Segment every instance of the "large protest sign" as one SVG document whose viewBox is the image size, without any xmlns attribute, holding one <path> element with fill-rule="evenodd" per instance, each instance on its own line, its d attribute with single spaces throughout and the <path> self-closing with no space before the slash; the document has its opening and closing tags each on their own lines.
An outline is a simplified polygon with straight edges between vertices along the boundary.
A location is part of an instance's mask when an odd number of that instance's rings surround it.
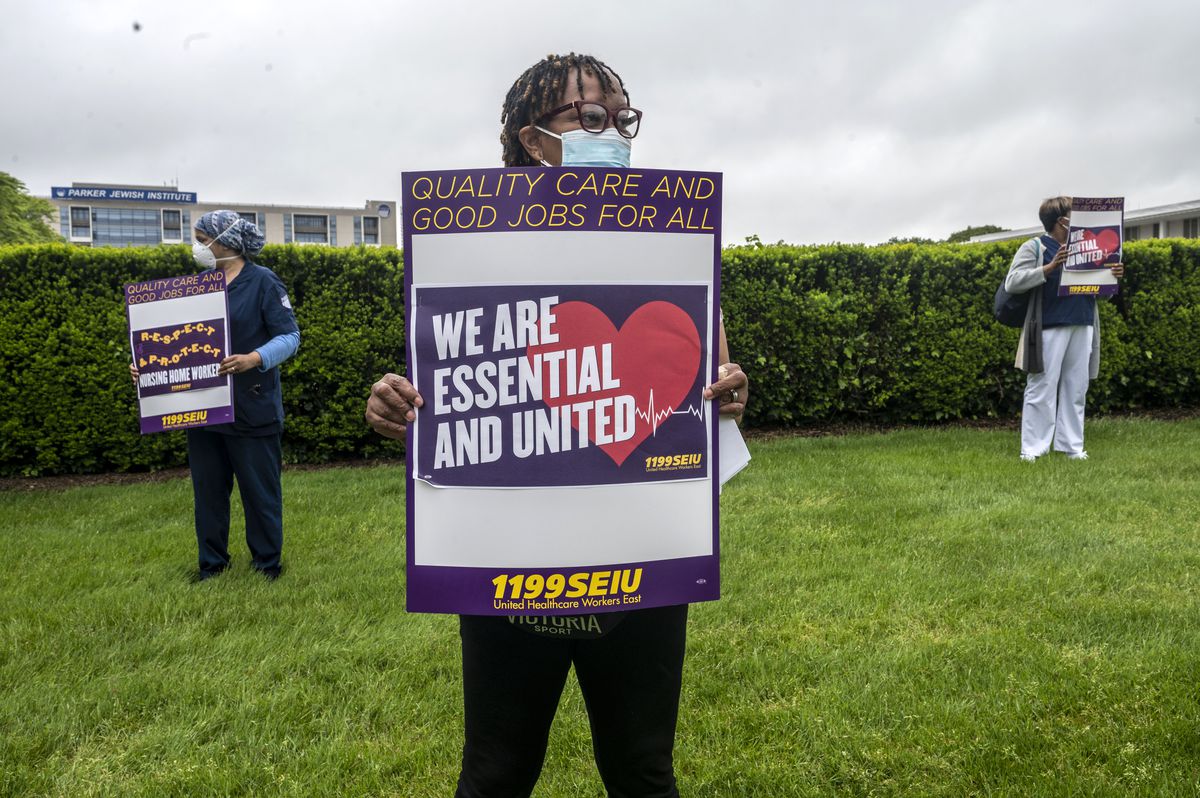
<svg viewBox="0 0 1200 798">
<path fill-rule="evenodd" d="M 1084 198 L 1076 197 L 1072 200 L 1071 224 L 1068 234 L 1068 252 L 1063 267 L 1058 296 L 1090 295 L 1095 296 L 1111 296 L 1118 292 L 1118 281 L 1111 271 L 1111 265 L 1121 262 L 1123 234 L 1123 198 Z"/>
<path fill-rule="evenodd" d="M 703 399 L 703 387 L 715 380 L 719 289 L 720 175 L 708 173 L 576 168 L 462 170 L 404 174 L 404 235 L 409 375 L 425 402 L 408 434 L 407 601 L 409 611 L 481 614 L 586 614 L 713 599 L 719 597 L 716 421 L 714 403 Z"/>
<path fill-rule="evenodd" d="M 214 270 L 199 274 L 160 279 L 125 285 L 125 294 L 133 361 L 139 370 L 138 391 L 141 430 L 143 434 L 233 422 L 234 414 L 230 376 L 218 374 L 221 360 L 228 356 L 227 345 L 229 339 L 227 299 L 223 271 Z"/>
</svg>

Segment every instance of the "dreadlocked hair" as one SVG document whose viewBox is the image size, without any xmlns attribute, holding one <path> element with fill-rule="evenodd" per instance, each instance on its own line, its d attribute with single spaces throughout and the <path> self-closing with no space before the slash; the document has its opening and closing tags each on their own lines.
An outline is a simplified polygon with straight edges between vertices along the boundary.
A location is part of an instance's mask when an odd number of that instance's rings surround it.
<svg viewBox="0 0 1200 798">
<path fill-rule="evenodd" d="M 586 74 L 596 76 L 605 95 L 619 87 L 628 102 L 629 95 L 620 76 L 610 67 L 595 57 L 572 52 L 564 56 L 552 54 L 527 69 L 513 84 L 506 95 L 501 116 L 502 128 L 500 136 L 503 163 L 507 167 L 536 165 L 519 140 L 519 132 L 523 127 L 534 123 L 543 115 L 558 105 L 558 100 L 563 95 L 573 72 L 579 94 L 584 94 L 582 76 Z"/>
</svg>

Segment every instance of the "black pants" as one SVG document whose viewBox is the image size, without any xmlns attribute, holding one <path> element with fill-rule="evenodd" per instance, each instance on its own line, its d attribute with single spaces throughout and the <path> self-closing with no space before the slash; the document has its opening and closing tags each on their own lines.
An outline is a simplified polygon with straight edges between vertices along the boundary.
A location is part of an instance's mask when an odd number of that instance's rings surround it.
<svg viewBox="0 0 1200 798">
<path fill-rule="evenodd" d="M 195 522 L 199 554 L 199 567 L 202 574 L 219 572 L 229 566 L 228 542 L 230 522 L 230 497 L 235 474 L 243 504 L 247 541 L 255 568 L 270 573 L 278 573 L 282 547 L 281 435 L 277 434 L 259 437 L 228 435 L 197 429 L 188 430 L 188 455 L 194 494 Z"/>
<path fill-rule="evenodd" d="M 672 758 L 686 637 L 687 605 L 633 611 L 604 637 L 588 640 L 562 640 L 531 634 L 502 617 L 461 616 L 465 715 L 465 745 L 456 798 L 523 798 L 530 795 L 539 777 L 552 722 L 568 672 L 573 663 L 587 708 L 597 766 L 610 798 L 673 798 L 677 795 Z"/>
</svg>

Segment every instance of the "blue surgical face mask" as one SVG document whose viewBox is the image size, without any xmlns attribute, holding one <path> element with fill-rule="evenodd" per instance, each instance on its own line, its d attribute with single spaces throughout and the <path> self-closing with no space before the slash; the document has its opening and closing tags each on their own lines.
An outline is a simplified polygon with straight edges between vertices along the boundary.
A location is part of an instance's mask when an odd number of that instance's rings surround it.
<svg viewBox="0 0 1200 798">
<path fill-rule="evenodd" d="M 597 134 L 580 129 L 567 132 L 561 135 L 553 133 L 538 126 L 537 130 L 562 141 L 562 166 L 580 166 L 619 168 L 626 169 L 631 167 L 631 141 L 618 133 L 615 129 L 610 127 Z M 543 165 L 550 165 L 543 160 Z"/>
</svg>

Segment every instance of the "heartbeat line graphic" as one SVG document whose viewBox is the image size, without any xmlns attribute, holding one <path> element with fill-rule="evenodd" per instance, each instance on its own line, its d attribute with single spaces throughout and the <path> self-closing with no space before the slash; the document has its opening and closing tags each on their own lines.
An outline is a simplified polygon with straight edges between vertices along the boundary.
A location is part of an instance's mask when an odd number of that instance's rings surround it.
<svg viewBox="0 0 1200 798">
<path fill-rule="evenodd" d="M 685 408 L 677 409 L 668 407 L 660 411 L 656 409 L 653 389 L 650 391 L 648 406 L 645 411 L 635 407 L 635 417 L 652 425 L 652 436 L 656 434 L 657 426 L 668 418 L 674 415 L 691 415 L 701 420 L 704 418 L 704 410 L 703 406 L 697 408 L 690 405 Z"/>
</svg>

